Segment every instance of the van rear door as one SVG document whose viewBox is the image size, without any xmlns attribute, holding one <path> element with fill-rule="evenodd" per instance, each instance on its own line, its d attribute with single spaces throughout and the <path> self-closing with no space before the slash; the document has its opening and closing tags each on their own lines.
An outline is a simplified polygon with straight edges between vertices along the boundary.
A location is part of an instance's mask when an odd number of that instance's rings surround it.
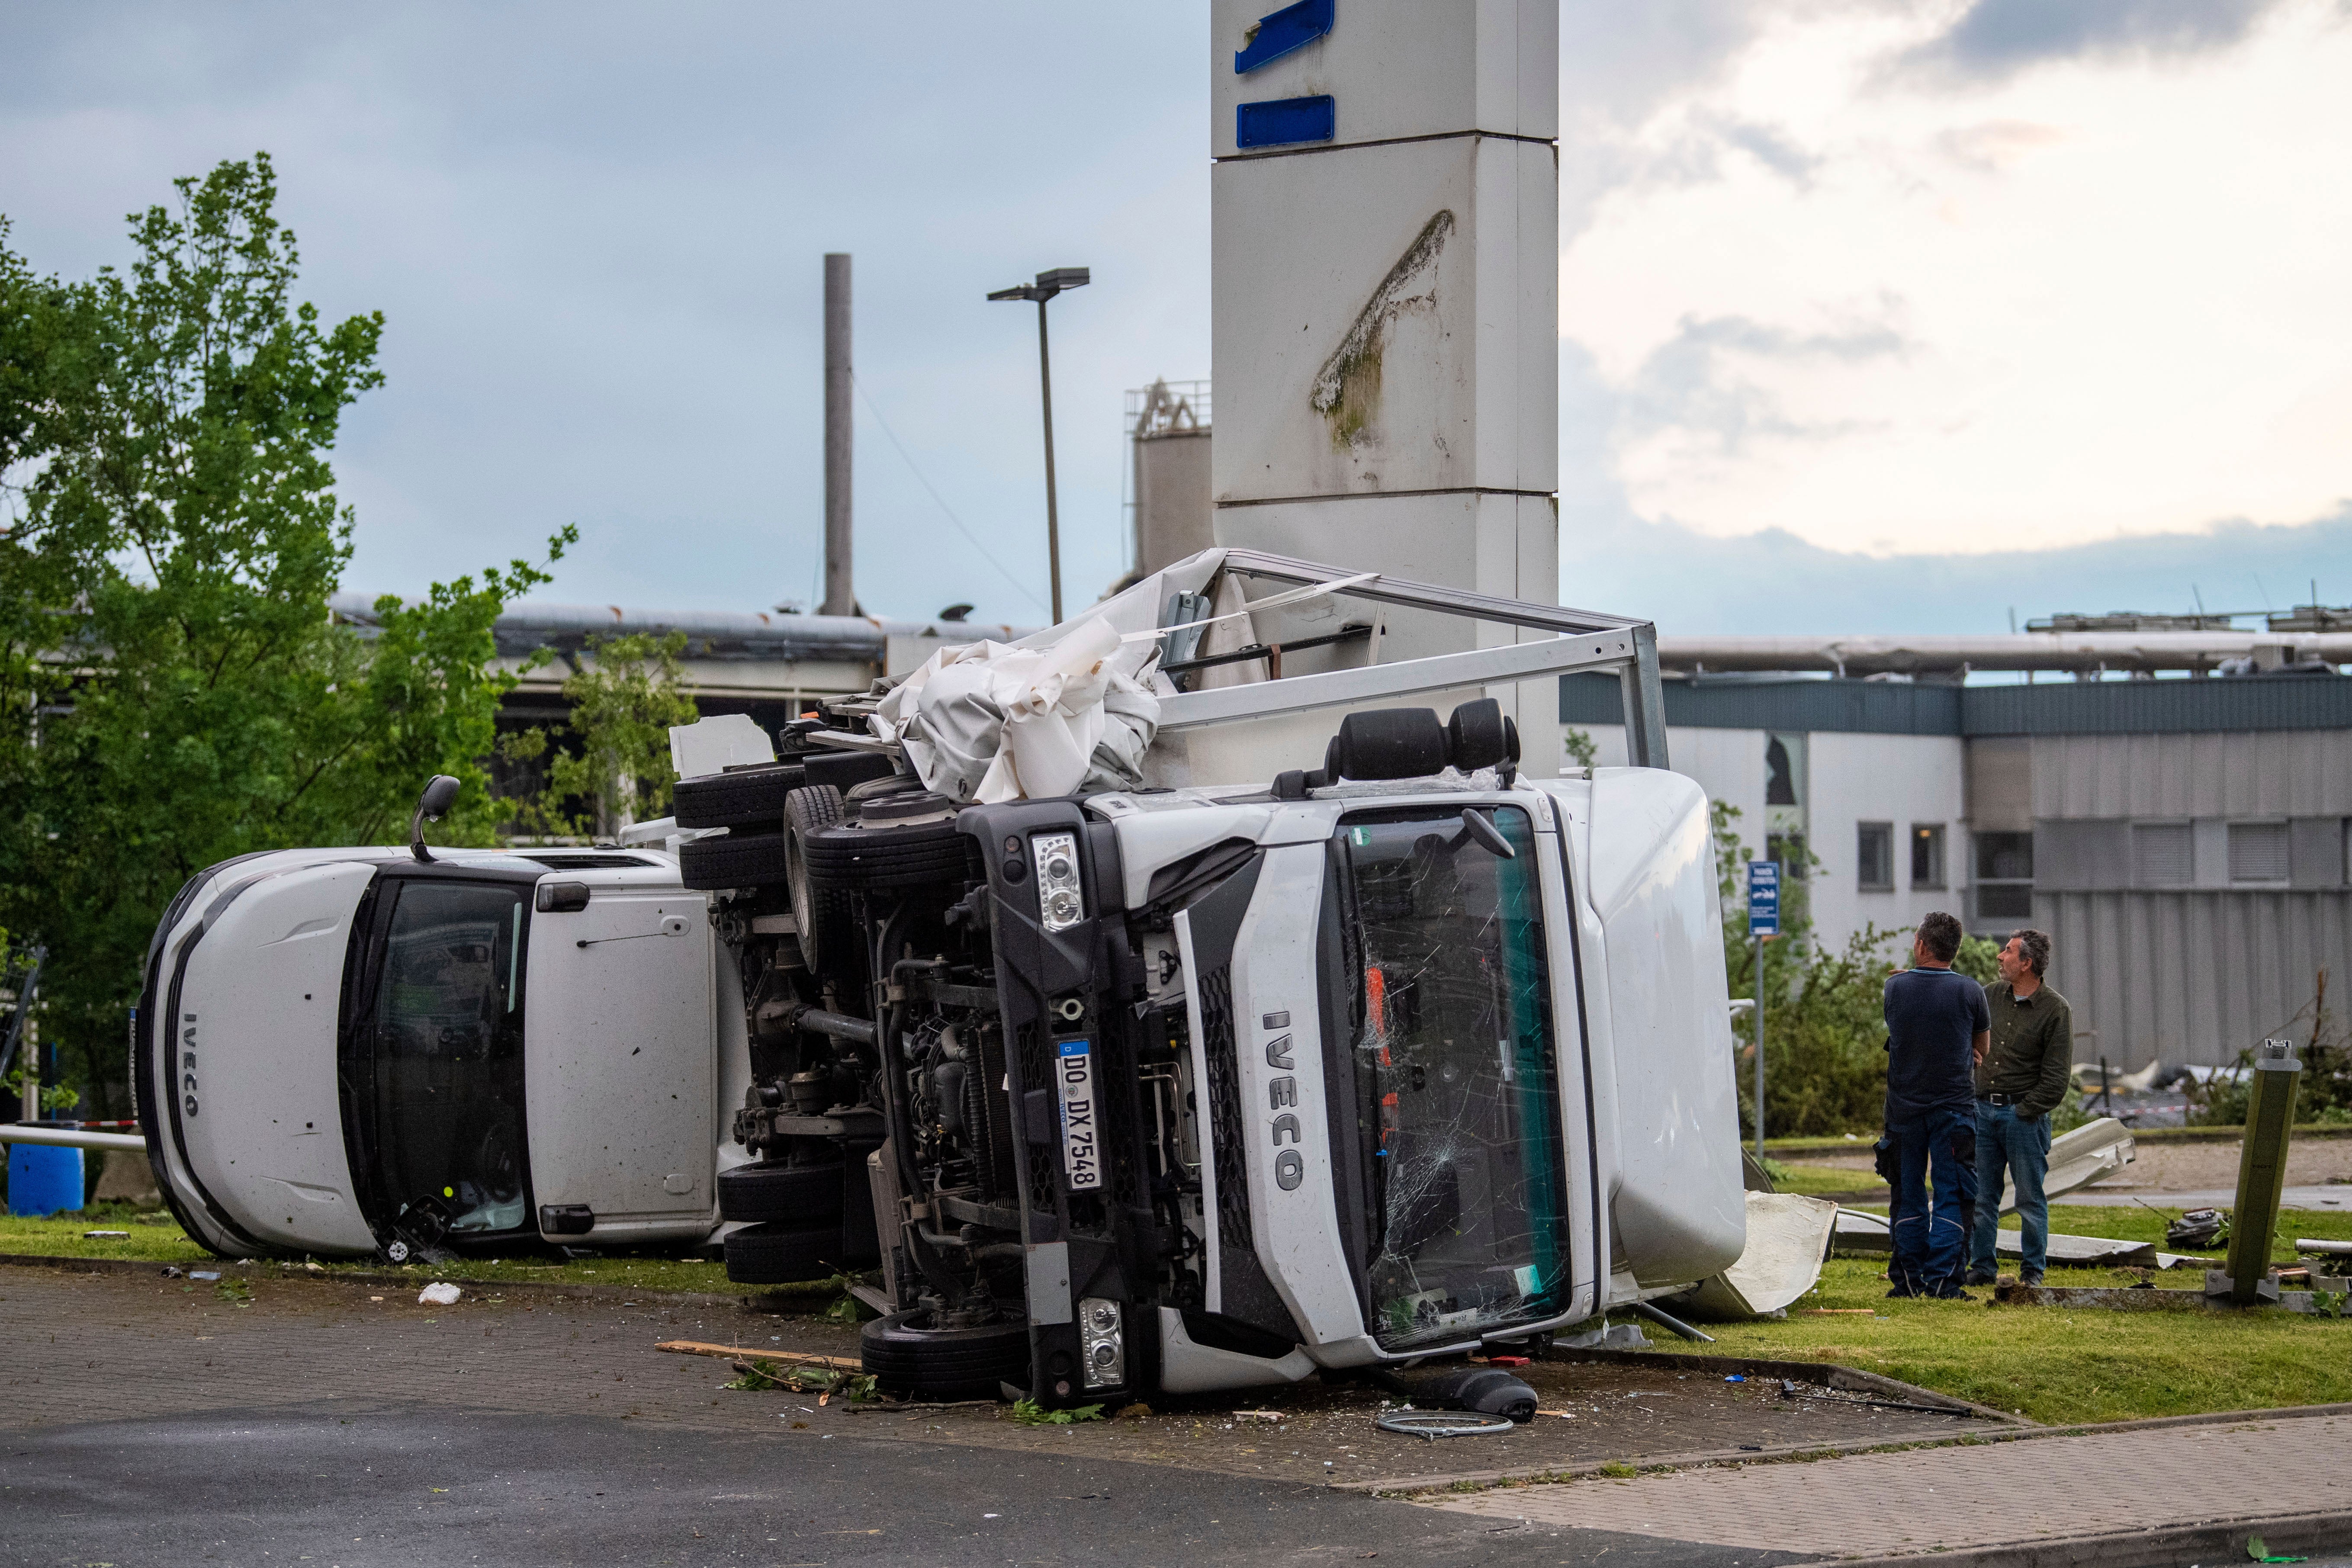
<svg viewBox="0 0 2352 1568">
<path fill-rule="evenodd" d="M 606 876 L 568 877 L 559 871 L 541 885 L 584 880 L 593 889 L 585 908 L 565 910 L 542 899 L 530 925 L 529 964 L 533 994 L 525 1039 L 532 1183 L 542 1234 L 551 1241 L 614 1245 L 705 1236 L 714 1223 L 716 1024 L 712 938 L 702 896 L 675 887 L 633 886 Z"/>
</svg>

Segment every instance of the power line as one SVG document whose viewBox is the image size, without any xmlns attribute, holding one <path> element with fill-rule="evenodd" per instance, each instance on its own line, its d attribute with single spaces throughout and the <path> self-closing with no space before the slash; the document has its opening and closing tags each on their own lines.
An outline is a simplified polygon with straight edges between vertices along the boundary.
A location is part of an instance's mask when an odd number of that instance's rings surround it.
<svg viewBox="0 0 2352 1568">
<path fill-rule="evenodd" d="M 910 456 L 891 429 L 877 405 L 853 372 L 852 382 L 887 438 L 919 482 L 929 492 L 942 512 L 982 556 L 989 561 L 1019 591 L 1043 612 L 1048 608 L 1022 580 L 995 558 L 961 520 L 915 464 Z"/>
</svg>

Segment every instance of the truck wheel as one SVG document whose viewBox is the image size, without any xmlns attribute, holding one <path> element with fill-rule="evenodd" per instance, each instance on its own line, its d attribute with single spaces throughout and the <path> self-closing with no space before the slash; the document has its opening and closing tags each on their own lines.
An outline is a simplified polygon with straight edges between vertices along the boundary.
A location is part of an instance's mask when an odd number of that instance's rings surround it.
<svg viewBox="0 0 2352 1568">
<path fill-rule="evenodd" d="M 679 847 L 680 879 L 687 889 L 722 889 L 781 883 L 788 878 L 784 836 L 780 833 L 746 834 L 731 829 L 723 837 L 694 840 Z"/>
<path fill-rule="evenodd" d="M 774 763 L 678 782 L 673 793 L 673 814 L 680 827 L 695 828 L 774 826 L 782 821 L 786 795 L 805 783 L 805 769 L 798 763 Z"/>
<path fill-rule="evenodd" d="M 871 802 L 857 826 L 839 825 L 811 835 L 803 848 L 812 879 L 819 887 L 890 889 L 948 884 L 960 886 L 967 875 L 974 843 L 956 827 L 951 804 L 936 795 L 918 794 L 887 797 L 887 803 Z M 895 823 L 884 813 L 912 815 L 918 820 Z"/>
<path fill-rule="evenodd" d="M 751 1284 L 792 1283 L 827 1279 L 838 1271 L 842 1240 L 838 1221 L 811 1227 L 775 1223 L 755 1225 L 726 1236 L 723 1242 L 727 1277 L 732 1281 Z"/>
<path fill-rule="evenodd" d="M 814 1165 L 750 1164 L 721 1171 L 717 1178 L 719 1210 L 722 1221 L 785 1222 L 801 1228 L 837 1221 L 844 1205 L 844 1165 L 836 1162 Z"/>
<path fill-rule="evenodd" d="M 935 1329 L 929 1327 L 932 1313 L 925 1310 L 889 1315 L 865 1324 L 861 1333 L 862 1369 L 876 1377 L 878 1390 L 894 1394 L 945 1400 L 996 1399 L 1003 1382 L 1024 1386 L 1028 1382 L 1029 1343 L 1026 1323 L 1012 1322 L 977 1328 Z"/>
<path fill-rule="evenodd" d="M 841 794 L 831 785 L 817 784 L 792 791 L 784 804 L 784 837 L 790 893 L 803 961 L 817 978 L 845 978 L 860 945 L 847 897 L 840 891 L 814 885 L 808 871 L 804 846 L 809 836 L 842 821 Z"/>
</svg>

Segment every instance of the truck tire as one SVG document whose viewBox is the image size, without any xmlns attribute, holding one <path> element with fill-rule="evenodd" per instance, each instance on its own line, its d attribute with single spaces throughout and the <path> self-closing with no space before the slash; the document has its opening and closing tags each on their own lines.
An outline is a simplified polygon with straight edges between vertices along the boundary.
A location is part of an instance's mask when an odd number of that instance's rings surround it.
<svg viewBox="0 0 2352 1568">
<path fill-rule="evenodd" d="M 838 1162 L 814 1165 L 750 1164 L 721 1171 L 717 1177 L 719 1210 L 721 1221 L 782 1222 L 803 1228 L 837 1222 L 844 1205 L 844 1165 Z"/>
<path fill-rule="evenodd" d="M 693 840 L 679 847 L 680 879 L 686 888 L 707 890 L 752 887 L 784 882 L 787 879 L 787 860 L 784 836 L 780 833 L 746 834 L 733 828 L 722 837 Z"/>
<path fill-rule="evenodd" d="M 732 1281 L 750 1284 L 773 1284 L 801 1282 L 829 1278 L 840 1269 L 841 1229 L 836 1221 L 811 1227 L 780 1223 L 758 1224 L 728 1235 L 723 1242 L 727 1277 Z"/>
<path fill-rule="evenodd" d="M 804 846 L 809 836 L 840 823 L 843 814 L 840 792 L 828 784 L 813 784 L 792 791 L 785 799 L 783 837 L 791 899 L 803 961 L 812 974 L 820 979 L 849 979 L 860 943 L 847 897 L 840 890 L 815 886 L 808 873 Z"/>
<path fill-rule="evenodd" d="M 959 830 L 951 818 L 903 826 L 875 826 L 839 825 L 809 835 L 803 850 L 813 885 L 840 889 L 887 889 L 947 884 L 961 885 L 967 875 L 973 841 Z"/>
<path fill-rule="evenodd" d="M 805 783 L 805 769 L 797 763 L 774 763 L 678 782 L 673 793 L 673 814 L 680 827 L 696 828 L 775 826 L 781 823 L 786 795 Z"/>
<path fill-rule="evenodd" d="M 1026 1323 L 1013 1322 L 966 1329 L 930 1329 L 928 1310 L 889 1315 L 865 1324 L 861 1332 L 862 1370 L 876 1376 L 878 1390 L 894 1394 L 942 1400 L 996 1399 L 1001 1383 L 1024 1386 L 1029 1379 L 1029 1342 Z"/>
</svg>

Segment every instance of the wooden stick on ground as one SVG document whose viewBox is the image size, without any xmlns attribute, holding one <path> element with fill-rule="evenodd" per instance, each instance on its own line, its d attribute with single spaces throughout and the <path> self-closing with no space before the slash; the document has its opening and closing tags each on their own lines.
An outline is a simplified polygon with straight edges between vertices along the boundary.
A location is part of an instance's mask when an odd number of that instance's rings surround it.
<svg viewBox="0 0 2352 1568">
<path fill-rule="evenodd" d="M 732 1346 L 690 1341 L 671 1341 L 658 1343 L 655 1348 L 660 1352 L 702 1355 L 725 1359 L 746 1358 L 798 1365 L 818 1366 L 838 1371 L 855 1373 L 862 1370 L 861 1361 L 855 1357 L 840 1357 L 754 1347 Z"/>
</svg>

